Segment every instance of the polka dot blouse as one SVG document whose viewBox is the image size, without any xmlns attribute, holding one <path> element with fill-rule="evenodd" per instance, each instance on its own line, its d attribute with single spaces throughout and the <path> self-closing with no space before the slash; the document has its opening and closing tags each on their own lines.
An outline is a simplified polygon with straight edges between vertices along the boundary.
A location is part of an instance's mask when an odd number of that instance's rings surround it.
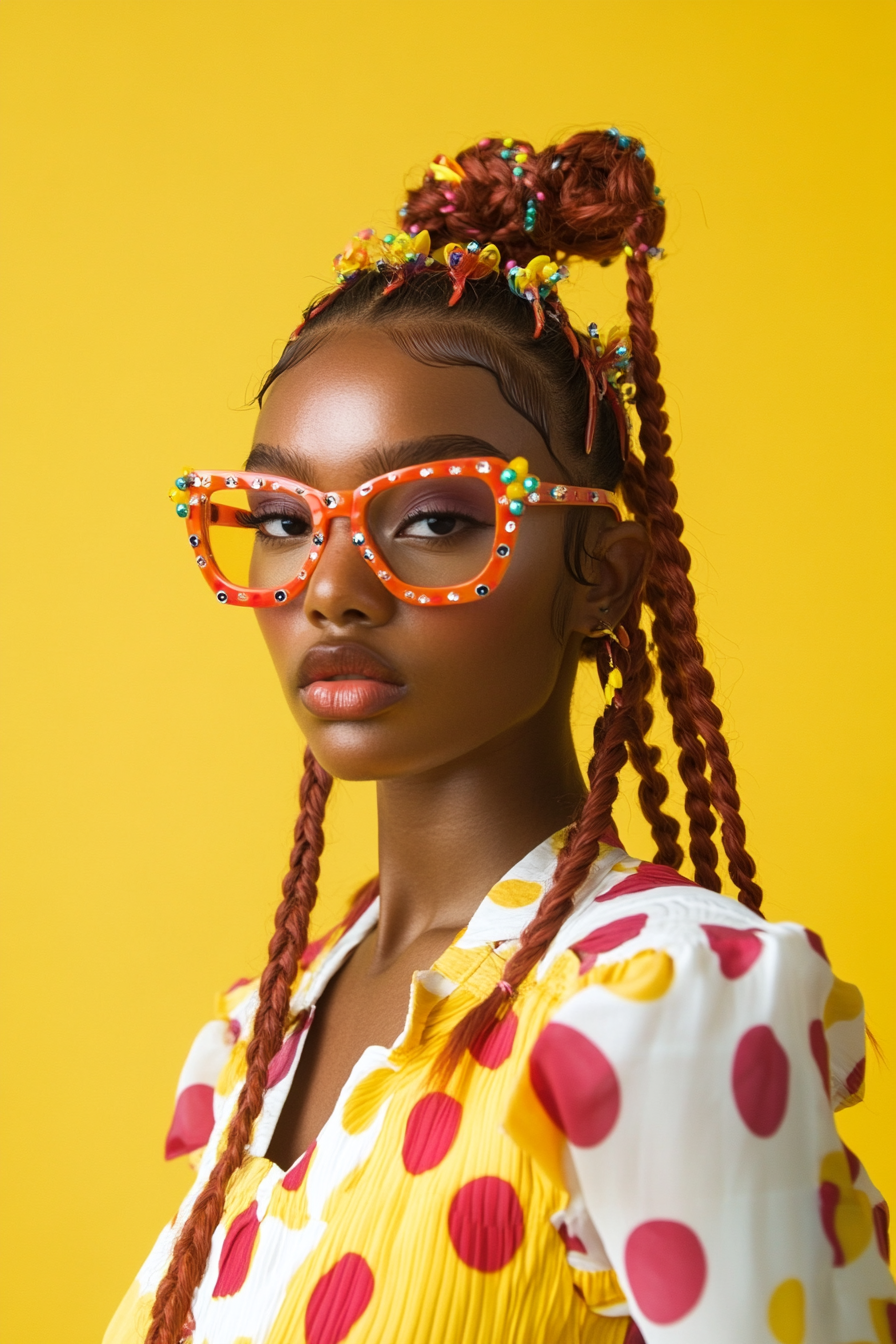
<svg viewBox="0 0 896 1344">
<path fill-rule="evenodd" d="M 818 936 L 792 923 L 767 924 L 733 901 L 697 887 L 673 872 L 604 845 L 571 915 L 494 1034 L 441 1091 L 430 1071 L 454 1024 L 492 989 L 552 877 L 560 836 L 541 844 L 492 888 L 465 930 L 431 969 L 414 976 L 405 1029 L 393 1046 L 365 1049 L 316 1141 L 286 1172 L 265 1157 L 322 989 L 378 920 L 375 900 L 308 949 L 292 1008 L 313 1010 L 271 1063 L 265 1103 L 244 1165 L 233 1178 L 185 1336 L 196 1344 L 499 1344 L 873 1344 L 896 1340 L 896 1296 L 887 1264 L 887 1209 L 856 1157 L 838 1139 L 832 1112 L 860 1101 L 864 1089 L 863 1003 L 857 989 L 835 978 Z M 180 1226 L 211 1169 L 245 1074 L 246 1041 L 257 1000 L 257 982 L 242 982 L 222 997 L 218 1018 L 201 1030 L 182 1071 L 166 1154 L 173 1157 L 203 1149 L 194 1185 L 173 1224 L 163 1231 L 105 1334 L 104 1344 L 134 1344 L 145 1339 L 151 1304 Z"/>
</svg>

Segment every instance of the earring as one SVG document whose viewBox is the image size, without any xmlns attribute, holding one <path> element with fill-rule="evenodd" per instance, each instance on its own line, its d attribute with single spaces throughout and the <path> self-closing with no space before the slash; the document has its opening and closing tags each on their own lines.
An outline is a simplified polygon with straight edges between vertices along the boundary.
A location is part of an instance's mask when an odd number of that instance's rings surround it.
<svg viewBox="0 0 896 1344">
<path fill-rule="evenodd" d="M 630 641 L 627 633 L 623 626 L 618 626 L 618 634 L 608 627 L 602 627 L 592 633 L 591 638 L 604 638 L 609 667 L 607 678 L 603 688 L 605 703 L 608 707 L 612 705 L 619 709 L 621 702 L 618 694 L 623 685 L 623 677 L 620 669 L 614 660 L 611 641 L 624 649 L 628 649 Z"/>
</svg>

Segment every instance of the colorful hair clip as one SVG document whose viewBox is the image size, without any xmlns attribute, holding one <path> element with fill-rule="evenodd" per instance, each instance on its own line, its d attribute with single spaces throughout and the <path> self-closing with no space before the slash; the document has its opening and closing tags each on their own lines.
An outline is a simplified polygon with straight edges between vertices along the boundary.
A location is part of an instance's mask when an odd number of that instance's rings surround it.
<svg viewBox="0 0 896 1344">
<path fill-rule="evenodd" d="M 555 262 L 546 253 L 535 257 L 525 268 L 518 265 L 508 265 L 507 275 L 508 283 L 512 291 L 532 303 L 535 315 L 535 338 L 540 337 L 544 326 L 544 310 L 541 301 L 556 295 L 556 289 L 560 282 L 569 276 L 568 268 Z"/>
<path fill-rule="evenodd" d="M 453 284 L 453 291 L 449 300 L 449 306 L 453 306 L 461 299 L 467 279 L 480 279 L 497 270 L 500 264 L 500 251 L 493 243 L 483 247 L 473 240 L 465 246 L 457 242 L 448 243 L 434 254 L 434 260 L 446 266 Z"/>
<path fill-rule="evenodd" d="M 457 184 L 465 180 L 466 174 L 459 162 L 448 156 L 442 154 L 436 156 L 434 160 L 429 164 L 426 175 L 438 181 L 453 184 Z"/>
</svg>

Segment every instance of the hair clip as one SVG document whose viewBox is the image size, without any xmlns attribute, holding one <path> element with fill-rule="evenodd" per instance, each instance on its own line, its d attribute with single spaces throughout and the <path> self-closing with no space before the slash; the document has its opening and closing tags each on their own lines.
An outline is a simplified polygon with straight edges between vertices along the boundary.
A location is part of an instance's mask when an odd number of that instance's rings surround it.
<svg viewBox="0 0 896 1344">
<path fill-rule="evenodd" d="M 466 173 L 460 164 L 452 158 L 441 153 L 430 163 L 425 176 L 440 182 L 446 182 L 452 184 L 458 184 L 465 179 Z"/>
<path fill-rule="evenodd" d="M 494 244 L 488 244 L 483 248 L 478 242 L 472 241 L 465 246 L 456 242 L 448 243 L 433 254 L 433 259 L 447 267 L 453 286 L 453 291 L 449 300 L 449 306 L 453 306 L 461 299 L 467 279 L 478 280 L 497 270 L 500 264 L 500 251 Z"/>
<path fill-rule="evenodd" d="M 535 338 L 540 337 L 544 326 L 544 312 L 541 301 L 556 295 L 556 289 L 560 282 L 568 277 L 569 271 L 565 265 L 560 265 L 545 254 L 534 257 L 525 268 L 511 263 L 507 263 L 507 279 L 511 291 L 533 303 L 535 315 Z"/>
</svg>

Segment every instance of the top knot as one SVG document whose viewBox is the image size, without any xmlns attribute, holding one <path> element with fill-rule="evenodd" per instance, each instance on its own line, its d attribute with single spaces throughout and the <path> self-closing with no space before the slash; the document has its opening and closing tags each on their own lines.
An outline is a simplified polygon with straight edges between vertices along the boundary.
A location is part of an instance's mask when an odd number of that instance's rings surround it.
<svg viewBox="0 0 896 1344">
<path fill-rule="evenodd" d="M 485 138 L 452 158 L 439 154 L 429 166 L 421 186 L 410 193 L 401 213 L 402 227 L 412 233 L 427 229 L 435 248 L 451 241 L 494 242 L 506 257 L 524 265 L 543 252 L 566 259 L 575 257 L 608 263 L 629 247 L 643 255 L 660 244 L 665 222 L 664 204 L 655 185 L 655 171 L 641 142 L 612 128 L 606 131 L 585 131 L 539 152 L 526 140 Z"/>
</svg>

